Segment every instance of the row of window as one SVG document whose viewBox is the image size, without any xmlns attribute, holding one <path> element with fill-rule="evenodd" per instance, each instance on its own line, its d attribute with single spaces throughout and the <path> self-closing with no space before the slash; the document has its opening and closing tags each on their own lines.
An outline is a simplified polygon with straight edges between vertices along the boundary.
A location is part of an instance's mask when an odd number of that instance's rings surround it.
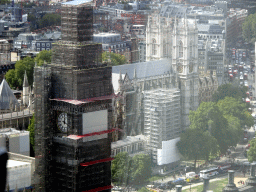
<svg viewBox="0 0 256 192">
<path fill-rule="evenodd" d="M 51 49 L 49 48 L 45 48 L 47 49 L 43 48 L 38 48 L 35 50 L 40 51 L 46 50 L 49 51 Z"/>
<path fill-rule="evenodd" d="M 111 150 L 111 154 L 112 156 L 116 156 L 118 153 L 123 152 L 134 153 L 140 151 L 144 150 L 143 149 L 143 143 L 133 143 L 133 144 L 125 146 L 123 146 L 119 148 L 113 149 Z"/>
<path fill-rule="evenodd" d="M 50 43 L 37 43 L 36 46 L 38 47 L 42 46 L 40 47 L 50 47 Z"/>
</svg>

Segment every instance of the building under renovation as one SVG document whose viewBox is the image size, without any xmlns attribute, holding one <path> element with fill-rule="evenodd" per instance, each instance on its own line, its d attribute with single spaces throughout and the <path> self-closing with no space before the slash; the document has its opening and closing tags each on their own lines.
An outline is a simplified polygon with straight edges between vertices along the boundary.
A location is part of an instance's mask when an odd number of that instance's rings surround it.
<svg viewBox="0 0 256 192">
<path fill-rule="evenodd" d="M 90 191 L 110 191 L 111 185 L 111 175 L 110 164 L 111 159 L 110 134 L 113 131 L 111 123 L 112 117 L 112 98 L 111 67 L 101 63 L 99 58 L 101 53 L 102 48 L 102 44 L 96 44 L 92 42 L 93 28 L 93 9 L 90 1 L 70 1 L 62 4 L 62 40 L 55 43 L 53 49 L 52 63 L 35 67 L 35 86 L 34 90 L 35 98 L 35 140 L 36 174 L 37 180 L 36 191 L 59 191 L 63 192 Z"/>
<path fill-rule="evenodd" d="M 181 132 L 180 123 L 180 92 L 177 88 L 175 89 L 158 89 L 149 91 L 145 91 L 144 96 L 144 134 L 147 139 L 146 150 L 150 152 L 152 157 L 153 162 L 160 165 L 175 163 L 179 160 L 179 156 L 177 152 L 176 145 L 177 141 L 179 141 L 179 136 Z"/>
</svg>

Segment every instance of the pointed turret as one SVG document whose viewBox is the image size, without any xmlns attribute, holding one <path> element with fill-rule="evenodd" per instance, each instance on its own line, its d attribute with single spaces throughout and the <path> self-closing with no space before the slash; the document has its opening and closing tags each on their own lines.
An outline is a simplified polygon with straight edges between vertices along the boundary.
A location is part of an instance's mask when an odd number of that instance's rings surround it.
<svg viewBox="0 0 256 192">
<path fill-rule="evenodd" d="M 27 76 L 26 71 L 25 71 L 23 85 L 23 87 L 29 87 Z"/>
<path fill-rule="evenodd" d="M 136 68 L 134 68 L 134 75 L 133 79 L 137 79 L 137 75 Z"/>
<path fill-rule="evenodd" d="M 23 85 L 23 104 L 27 106 L 28 104 L 29 106 L 29 86 L 26 72 L 25 70 Z"/>
<path fill-rule="evenodd" d="M 122 77 L 121 70 L 120 70 L 118 82 L 118 90 L 120 93 L 122 86 Z"/>
</svg>

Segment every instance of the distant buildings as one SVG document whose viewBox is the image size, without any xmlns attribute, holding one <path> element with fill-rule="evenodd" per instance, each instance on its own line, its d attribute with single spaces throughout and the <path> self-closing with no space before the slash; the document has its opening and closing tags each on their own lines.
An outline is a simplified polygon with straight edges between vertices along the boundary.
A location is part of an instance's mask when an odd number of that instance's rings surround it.
<svg viewBox="0 0 256 192">
<path fill-rule="evenodd" d="M 0 130 L 0 146 L 4 147 L 6 148 L 8 152 L 16 153 L 28 156 L 30 156 L 30 148 L 29 135 L 29 131 L 22 130 L 22 131 L 17 130 L 13 128 L 5 128 Z"/>
</svg>

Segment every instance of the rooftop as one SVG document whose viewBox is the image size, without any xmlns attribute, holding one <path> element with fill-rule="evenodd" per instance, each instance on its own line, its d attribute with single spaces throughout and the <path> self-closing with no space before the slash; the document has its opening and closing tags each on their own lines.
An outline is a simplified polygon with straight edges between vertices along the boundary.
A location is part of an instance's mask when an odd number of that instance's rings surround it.
<svg viewBox="0 0 256 192">
<path fill-rule="evenodd" d="M 75 1 L 71 1 L 63 3 L 61 4 L 63 5 L 81 5 L 82 4 L 91 2 L 91 0 L 73 0 Z"/>
<path fill-rule="evenodd" d="M 30 163 L 19 161 L 12 160 L 8 160 L 7 163 L 7 168 L 21 167 L 25 166 L 29 166 L 30 164 Z"/>
</svg>

